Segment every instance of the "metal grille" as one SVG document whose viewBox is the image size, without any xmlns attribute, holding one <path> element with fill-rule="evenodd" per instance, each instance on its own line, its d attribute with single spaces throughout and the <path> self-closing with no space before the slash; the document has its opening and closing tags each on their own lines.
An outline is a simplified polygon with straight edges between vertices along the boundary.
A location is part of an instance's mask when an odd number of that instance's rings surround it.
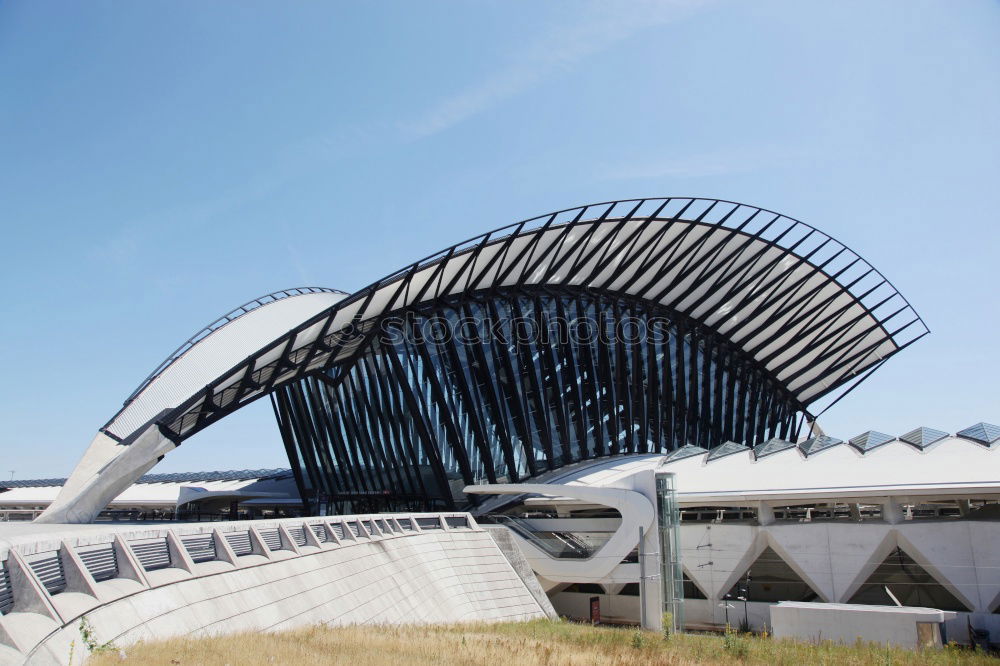
<svg viewBox="0 0 1000 666">
<path fill-rule="evenodd" d="M 270 529 L 260 529 L 259 533 L 262 539 L 267 546 L 269 550 L 274 551 L 280 550 L 282 545 L 279 530 L 278 528 L 272 528 Z"/>
<path fill-rule="evenodd" d="M 289 527 L 288 532 L 295 543 L 299 546 L 305 546 L 307 542 L 305 533 L 305 529 L 303 525 L 295 527 Z"/>
<path fill-rule="evenodd" d="M 13 604 L 13 594 L 11 589 L 10 578 L 6 562 L 4 562 L 0 571 L 0 615 L 8 614 Z"/>
<path fill-rule="evenodd" d="M 464 516 L 451 516 L 445 518 L 448 527 L 453 529 L 458 528 L 469 528 L 468 519 Z"/>
<path fill-rule="evenodd" d="M 182 537 L 181 541 L 190 556 L 195 563 L 208 561 L 217 559 L 216 546 L 212 534 L 207 535 L 195 535 Z"/>
<path fill-rule="evenodd" d="M 63 591 L 66 586 L 66 582 L 64 570 L 58 551 L 51 551 L 33 556 L 29 561 L 29 565 L 51 596 Z"/>
<path fill-rule="evenodd" d="M 329 534 L 323 524 L 319 523 L 310 524 L 310 527 L 319 542 L 323 543 L 331 541 Z"/>
<path fill-rule="evenodd" d="M 405 518 L 398 521 L 403 531 L 414 531 L 414 524 L 412 518 Z"/>
<path fill-rule="evenodd" d="M 171 563 L 170 553 L 166 537 L 149 540 L 135 541 L 129 541 L 129 546 L 145 570 L 150 571 L 169 567 Z"/>
<path fill-rule="evenodd" d="M 253 550 L 250 538 L 249 530 L 244 532 L 228 533 L 225 536 L 228 543 L 238 557 L 252 554 Z"/>
<path fill-rule="evenodd" d="M 357 524 L 358 523 L 351 521 L 344 523 L 350 531 L 351 535 L 357 539 L 360 535 L 360 529 Z"/>
<path fill-rule="evenodd" d="M 390 534 L 395 531 L 389 521 L 383 518 L 380 523 L 380 527 L 385 533 Z"/>
<path fill-rule="evenodd" d="M 76 551 L 83 563 L 96 581 L 107 580 L 118 576 L 118 566 L 116 553 L 112 542 L 78 549 Z"/>
<path fill-rule="evenodd" d="M 417 525 L 423 530 L 432 530 L 441 529 L 441 525 L 438 518 L 430 517 L 416 518 Z"/>
<path fill-rule="evenodd" d="M 341 523 L 330 523 L 329 526 L 333 533 L 339 540 L 343 540 L 345 536 L 343 524 Z"/>
<path fill-rule="evenodd" d="M 369 520 L 365 525 L 368 531 L 372 536 L 376 536 L 380 535 L 381 531 L 378 526 L 374 520 Z"/>
</svg>

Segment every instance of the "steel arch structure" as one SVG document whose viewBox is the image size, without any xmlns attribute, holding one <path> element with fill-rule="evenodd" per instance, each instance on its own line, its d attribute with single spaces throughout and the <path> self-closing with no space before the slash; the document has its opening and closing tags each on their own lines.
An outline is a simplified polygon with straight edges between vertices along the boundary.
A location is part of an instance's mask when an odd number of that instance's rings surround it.
<svg viewBox="0 0 1000 666">
<path fill-rule="evenodd" d="M 772 211 L 729 201 L 691 198 L 658 198 L 607 202 L 568 209 L 533 218 L 473 238 L 414 263 L 350 295 L 343 296 L 300 319 L 288 321 L 288 329 L 180 400 L 146 399 L 147 383 L 100 433 L 123 447 L 152 432 L 164 442 L 151 447 L 160 453 L 256 399 L 274 394 L 279 416 L 291 414 L 278 402 L 301 390 L 289 387 L 317 381 L 336 381 L 373 349 L 387 317 L 511 290 L 525 292 L 549 291 L 567 295 L 591 294 L 639 303 L 651 313 L 666 315 L 732 350 L 786 406 L 783 410 L 803 414 L 819 398 L 848 390 L 887 359 L 929 332 L 919 316 L 886 278 L 855 252 L 811 226 Z M 140 424 L 135 414 L 151 416 Z"/>
</svg>

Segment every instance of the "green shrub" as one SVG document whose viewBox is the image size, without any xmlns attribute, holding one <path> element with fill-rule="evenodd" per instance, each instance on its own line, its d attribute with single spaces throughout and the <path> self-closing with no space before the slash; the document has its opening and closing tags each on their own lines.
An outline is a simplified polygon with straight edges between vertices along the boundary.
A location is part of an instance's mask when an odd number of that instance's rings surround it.
<svg viewBox="0 0 1000 666">
<path fill-rule="evenodd" d="M 749 654 L 750 647 L 748 639 L 739 633 L 731 629 L 727 629 L 723 639 L 723 648 L 731 655 L 741 660 L 746 658 Z"/>
</svg>

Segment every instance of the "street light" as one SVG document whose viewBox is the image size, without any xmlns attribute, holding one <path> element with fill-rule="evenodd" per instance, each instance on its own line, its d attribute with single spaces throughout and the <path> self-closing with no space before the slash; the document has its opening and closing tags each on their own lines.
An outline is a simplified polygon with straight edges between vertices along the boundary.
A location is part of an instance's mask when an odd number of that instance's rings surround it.
<svg viewBox="0 0 1000 666">
<path fill-rule="evenodd" d="M 751 573 L 748 569 L 744 583 L 740 590 L 740 595 L 737 599 L 743 601 L 744 605 L 744 622 L 746 626 L 746 631 L 750 630 L 748 610 L 748 601 L 751 579 Z"/>
<path fill-rule="evenodd" d="M 724 602 L 719 604 L 719 607 L 723 607 L 725 611 L 725 618 L 726 630 L 728 631 L 730 626 L 728 609 L 735 607 L 728 601 L 731 599 L 731 594 L 727 593 L 724 596 Z"/>
</svg>

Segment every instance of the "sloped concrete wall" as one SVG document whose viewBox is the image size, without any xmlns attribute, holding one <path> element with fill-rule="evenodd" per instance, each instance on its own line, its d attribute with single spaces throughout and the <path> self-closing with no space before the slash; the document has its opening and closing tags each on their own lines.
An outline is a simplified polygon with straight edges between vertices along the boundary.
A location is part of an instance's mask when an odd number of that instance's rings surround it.
<svg viewBox="0 0 1000 666">
<path fill-rule="evenodd" d="M 535 600 L 550 619 L 558 619 L 558 616 L 548 596 L 536 577 L 529 563 L 515 541 L 512 534 L 508 528 L 503 526 L 483 526 L 519 576 Z"/>
<path fill-rule="evenodd" d="M 273 631 L 313 624 L 412 623 L 524 620 L 547 615 L 489 535 L 469 519 L 468 527 L 456 528 L 441 520 L 441 529 L 421 530 L 416 526 L 403 532 L 364 532 L 356 538 L 321 543 L 311 537 L 305 546 L 288 543 L 279 551 L 258 548 L 255 554 L 224 560 L 232 554 L 222 547 L 219 560 L 145 572 L 138 581 L 118 578 L 92 584 L 91 594 L 67 590 L 48 599 L 50 612 L 13 612 L 3 616 L 0 630 L 7 633 L 7 648 L 0 652 L 0 663 L 65 664 L 69 658 L 72 641 L 79 658 L 82 648 L 78 625 L 84 614 L 94 627 L 98 641 L 124 646 L 136 641 L 183 635 L 207 635 L 248 630 Z M 274 522 L 302 524 L 302 520 Z M 20 554 L 7 556 L 20 561 Z"/>
</svg>

